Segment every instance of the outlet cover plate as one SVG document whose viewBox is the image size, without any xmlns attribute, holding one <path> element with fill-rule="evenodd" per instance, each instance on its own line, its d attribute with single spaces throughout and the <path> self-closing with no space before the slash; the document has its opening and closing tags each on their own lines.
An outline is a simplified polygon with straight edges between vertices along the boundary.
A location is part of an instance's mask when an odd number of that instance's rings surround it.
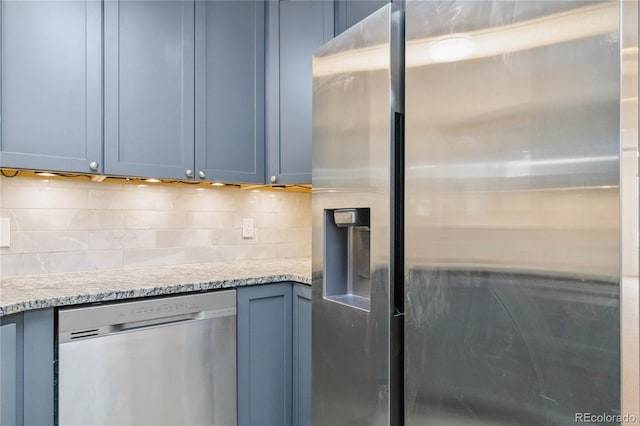
<svg viewBox="0 0 640 426">
<path fill-rule="evenodd" d="M 245 238 L 253 238 L 254 236 L 254 219 L 252 218 L 243 218 L 242 225 L 242 237 Z"/>
</svg>

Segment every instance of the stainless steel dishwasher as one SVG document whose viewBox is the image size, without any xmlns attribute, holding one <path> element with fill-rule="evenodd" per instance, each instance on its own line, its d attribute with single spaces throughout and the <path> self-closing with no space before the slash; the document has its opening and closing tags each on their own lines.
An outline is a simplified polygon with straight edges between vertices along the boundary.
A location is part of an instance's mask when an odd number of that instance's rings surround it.
<svg viewBox="0 0 640 426">
<path fill-rule="evenodd" d="M 235 289 L 218 292 L 59 310 L 58 323 L 59 336 L 58 359 L 58 425 L 236 425 L 236 304 Z"/>
</svg>

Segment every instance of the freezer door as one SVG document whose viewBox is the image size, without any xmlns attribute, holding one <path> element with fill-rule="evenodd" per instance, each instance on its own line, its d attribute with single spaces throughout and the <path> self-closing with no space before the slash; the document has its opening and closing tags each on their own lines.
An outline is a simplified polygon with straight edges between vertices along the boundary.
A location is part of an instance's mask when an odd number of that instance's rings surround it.
<svg viewBox="0 0 640 426">
<path fill-rule="evenodd" d="M 313 424 L 317 426 L 362 425 L 386 425 L 399 409 L 392 404 L 391 389 L 398 378 L 390 370 L 391 347 L 397 349 L 396 336 L 391 330 L 398 321 L 392 317 L 391 247 L 393 228 L 392 198 L 395 124 L 401 107 L 401 95 L 397 71 L 400 71 L 400 9 L 389 4 L 313 53 L 313 292 L 312 296 L 313 336 Z"/>
<path fill-rule="evenodd" d="M 606 422 L 621 421 L 620 366 L 620 75 L 619 3 L 611 2 L 557 1 L 406 1 L 406 163 L 405 412 L 407 425 L 552 425 L 588 421 L 588 415 L 603 415 Z"/>
</svg>

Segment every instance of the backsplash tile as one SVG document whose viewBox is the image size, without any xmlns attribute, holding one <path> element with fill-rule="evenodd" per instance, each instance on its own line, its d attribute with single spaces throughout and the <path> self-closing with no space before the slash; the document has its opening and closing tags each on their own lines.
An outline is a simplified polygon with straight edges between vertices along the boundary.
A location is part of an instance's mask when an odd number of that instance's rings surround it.
<svg viewBox="0 0 640 426">
<path fill-rule="evenodd" d="M 154 248 L 152 249 L 124 249 L 124 268 L 132 268 L 161 265 L 173 265 L 189 263 L 185 256 L 185 248 Z"/>
<path fill-rule="evenodd" d="M 56 231 L 47 230 L 43 231 L 11 231 L 11 247 L 7 250 L 11 253 L 37 253 L 48 252 L 71 251 L 84 251 L 88 249 L 89 235 L 89 231 L 82 230 L 80 231 Z"/>
<path fill-rule="evenodd" d="M 3 183 L 0 193 L 2 208 L 21 209 L 44 209 L 67 208 L 87 208 L 88 198 L 88 192 L 83 189 L 52 187 L 48 186 L 48 180 L 33 180 L 27 184 L 15 184 L 14 181 L 19 182 L 27 179 L 18 179 L 14 178 L 10 184 Z M 7 181 L 10 179 L 2 178 Z"/>
<path fill-rule="evenodd" d="M 0 217 L 6 218 L 10 218 L 10 226 L 12 230 L 19 231 L 23 231 L 46 230 L 50 229 L 50 209 L 0 209 Z"/>
<path fill-rule="evenodd" d="M 141 185 L 0 177 L 0 217 L 9 218 L 11 225 L 11 248 L 0 248 L 0 276 L 8 276 L 62 272 L 119 269 L 161 265 L 264 258 L 311 256 L 311 195 L 307 193 L 245 190 L 237 188 L 209 188 L 185 184 L 184 186 Z M 245 216 L 254 218 L 255 231 L 253 239 L 242 239 L 242 220 Z"/>
<path fill-rule="evenodd" d="M 165 211 L 142 210 L 138 211 L 124 211 L 124 229 L 184 229 L 186 222 L 185 220 L 186 216 L 183 212 Z"/>
<path fill-rule="evenodd" d="M 62 252 L 49 254 L 49 273 L 68 272 L 75 272 L 91 270 L 100 270 L 123 269 L 123 254 L 122 250 L 89 250 L 86 251 Z"/>
<path fill-rule="evenodd" d="M 49 253 L 44 253 L 12 254 L 8 254 L 3 251 L 0 255 L 0 270 L 1 276 L 13 276 L 20 275 L 41 274 L 49 272 Z"/>
<path fill-rule="evenodd" d="M 146 248 L 152 248 L 156 247 L 156 230 L 132 230 L 116 229 L 114 230 L 103 230 L 89 231 L 89 249 L 93 250 L 106 249 Z"/>
<path fill-rule="evenodd" d="M 125 212 L 121 211 L 96 210 L 82 209 L 60 209 L 46 210 L 45 208 L 44 212 L 49 212 L 50 218 L 50 229 L 67 230 L 75 229 L 76 230 L 99 230 L 120 229 L 124 228 L 125 222 Z"/>
</svg>

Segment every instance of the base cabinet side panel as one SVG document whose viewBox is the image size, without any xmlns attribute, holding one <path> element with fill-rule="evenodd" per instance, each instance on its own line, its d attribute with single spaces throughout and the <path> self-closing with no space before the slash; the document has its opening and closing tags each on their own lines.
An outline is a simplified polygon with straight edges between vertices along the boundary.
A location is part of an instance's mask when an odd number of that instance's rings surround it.
<svg viewBox="0 0 640 426">
<path fill-rule="evenodd" d="M 311 399 L 311 371 L 312 367 L 311 362 L 312 353 L 311 338 L 311 286 L 300 284 L 294 284 L 293 289 L 293 365 L 293 398 L 292 405 L 293 409 L 292 418 L 293 424 L 299 426 L 309 426 L 312 424 Z"/>
</svg>

